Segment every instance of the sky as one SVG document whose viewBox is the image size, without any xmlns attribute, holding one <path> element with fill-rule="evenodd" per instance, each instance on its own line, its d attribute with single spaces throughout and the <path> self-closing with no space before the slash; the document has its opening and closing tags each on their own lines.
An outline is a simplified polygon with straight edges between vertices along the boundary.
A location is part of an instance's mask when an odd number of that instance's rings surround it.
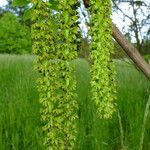
<svg viewBox="0 0 150 150">
<path fill-rule="evenodd" d="M 7 1 L 5 0 L 0 0 L 0 6 L 6 5 L 7 3 Z"/>
</svg>

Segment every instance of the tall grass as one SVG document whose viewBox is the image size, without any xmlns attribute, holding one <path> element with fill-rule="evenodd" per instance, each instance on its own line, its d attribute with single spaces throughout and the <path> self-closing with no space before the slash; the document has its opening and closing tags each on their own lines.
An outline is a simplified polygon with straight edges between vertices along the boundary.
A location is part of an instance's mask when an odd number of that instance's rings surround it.
<svg viewBox="0 0 150 150">
<path fill-rule="evenodd" d="M 140 142 L 141 130 L 143 122 L 143 118 L 145 109 L 149 94 L 150 94 L 150 82 L 146 79 L 142 73 L 141 73 L 131 65 L 126 63 L 122 63 L 118 65 L 117 64 L 117 68 L 118 76 L 117 74 L 118 96 L 118 101 L 119 109 L 121 113 L 123 127 L 125 136 L 124 141 L 129 150 L 131 149 L 134 150 L 138 149 L 139 144 Z M 146 128 L 147 132 L 145 135 L 145 138 L 144 145 L 143 149 L 147 150 L 150 149 L 150 117 L 149 115 L 147 126 Z"/>
<path fill-rule="evenodd" d="M 76 65 L 77 90 L 79 107 L 79 124 L 77 140 L 75 148 L 77 150 L 122 150 L 122 141 L 126 150 L 137 150 L 139 145 L 142 127 L 144 113 L 148 96 L 150 92 L 150 82 L 138 71 L 131 65 L 124 62 L 116 62 L 117 74 L 117 82 L 118 110 L 120 114 L 123 135 L 121 140 L 119 120 L 117 110 L 112 119 L 108 120 L 98 119 L 96 115 L 94 106 L 90 99 L 90 86 L 89 84 L 90 80 L 89 67 L 87 61 L 80 59 L 73 61 Z M 34 57 L 30 56 L 0 55 L 0 150 L 43 150 L 42 141 L 43 135 L 41 130 L 40 115 L 40 105 L 38 101 L 38 95 L 35 82 L 37 78 L 37 73 L 33 71 L 33 63 Z M 150 150 L 150 116 L 148 116 L 145 128 L 145 135 L 143 145 L 143 150 Z"/>
<path fill-rule="evenodd" d="M 40 107 L 38 101 L 38 94 L 35 87 L 35 81 L 37 76 L 33 70 L 33 63 L 32 65 L 33 58 L 29 56 L 18 56 L 0 55 L 0 150 L 27 150 L 42 149 L 41 136 L 40 121 L 39 109 Z"/>
<path fill-rule="evenodd" d="M 146 127 L 147 119 L 149 113 L 150 105 L 150 95 L 149 98 L 147 102 L 145 111 L 143 121 L 141 133 L 140 139 L 139 150 L 142 150 L 143 148 L 143 144 Z"/>
</svg>

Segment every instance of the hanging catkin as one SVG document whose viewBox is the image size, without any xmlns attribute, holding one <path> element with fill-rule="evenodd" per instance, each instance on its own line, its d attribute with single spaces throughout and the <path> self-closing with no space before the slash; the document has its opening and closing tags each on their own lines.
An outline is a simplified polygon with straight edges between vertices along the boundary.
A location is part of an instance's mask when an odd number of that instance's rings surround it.
<svg viewBox="0 0 150 150">
<path fill-rule="evenodd" d="M 77 129 L 76 124 L 78 106 L 77 105 L 76 84 L 74 73 L 75 66 L 70 62 L 77 57 L 77 48 L 76 39 L 78 32 L 78 23 L 77 25 L 78 15 L 76 9 L 79 1 L 69 0 L 58 0 L 57 3 L 58 5 L 57 12 L 54 12 L 51 8 L 51 3 L 40 0 L 32 0 L 32 2 L 35 6 L 32 16 L 32 20 L 33 24 L 32 27 L 33 49 L 34 53 L 37 54 L 36 67 L 40 73 L 40 76 L 38 80 L 38 87 L 40 98 L 40 102 L 42 106 L 41 112 L 43 125 L 43 129 L 45 133 L 45 137 L 44 144 L 46 149 L 53 150 L 71 150 L 73 149 L 76 138 Z"/>
<path fill-rule="evenodd" d="M 113 51 L 112 30 L 112 22 L 110 17 L 111 15 L 111 1 L 109 0 L 90 0 L 89 7 L 89 11 L 91 15 L 90 18 L 90 29 L 89 34 L 91 38 L 90 49 L 90 57 L 92 65 L 91 66 L 91 87 L 92 99 L 94 102 L 96 106 L 98 114 L 101 118 L 110 118 L 115 109 L 115 104 L 114 100 L 116 99 L 115 95 L 116 91 L 115 82 L 115 71 L 113 62 L 111 59 L 111 55 Z"/>
</svg>

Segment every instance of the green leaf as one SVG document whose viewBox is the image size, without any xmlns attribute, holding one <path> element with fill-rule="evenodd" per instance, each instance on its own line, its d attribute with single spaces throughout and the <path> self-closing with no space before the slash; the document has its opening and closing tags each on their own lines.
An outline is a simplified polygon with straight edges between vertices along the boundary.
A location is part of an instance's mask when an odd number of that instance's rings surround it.
<svg viewBox="0 0 150 150">
<path fill-rule="evenodd" d="M 29 20 L 31 17 L 33 11 L 32 7 L 31 9 L 26 10 L 24 13 L 23 17 L 24 21 Z"/>
<path fill-rule="evenodd" d="M 51 3 L 51 9 L 56 10 L 58 10 L 58 1 L 54 0 L 50 0 L 49 2 Z"/>
<path fill-rule="evenodd" d="M 28 0 L 13 0 L 13 6 L 21 6 L 21 7 L 26 5 L 30 3 L 30 1 Z"/>
</svg>

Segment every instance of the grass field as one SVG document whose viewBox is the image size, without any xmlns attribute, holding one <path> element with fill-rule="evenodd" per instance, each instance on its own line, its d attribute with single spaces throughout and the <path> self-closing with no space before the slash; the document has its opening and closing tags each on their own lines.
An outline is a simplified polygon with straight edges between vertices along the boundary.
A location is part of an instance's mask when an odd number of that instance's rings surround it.
<svg viewBox="0 0 150 150">
<path fill-rule="evenodd" d="M 121 143 L 120 124 L 119 126 L 118 112 L 119 110 L 121 121 L 121 125 L 123 129 L 123 143 L 125 147 L 124 150 L 138 150 L 145 107 L 150 93 L 150 82 L 137 70 L 130 64 L 120 61 L 116 63 L 117 75 L 117 83 L 118 109 L 111 120 L 99 120 L 95 114 L 95 110 L 89 96 L 89 92 L 90 88 L 89 83 L 90 79 L 89 70 L 89 66 L 85 60 L 78 59 L 74 61 L 77 65 L 76 75 L 77 79 L 77 93 L 79 97 L 78 99 L 80 111 L 80 117 L 79 122 L 80 126 L 77 139 L 76 150 L 123 150 Z M 0 55 L 0 150 L 44 150 L 42 143 L 43 134 L 41 130 L 40 115 L 40 105 L 38 101 L 38 95 L 35 82 L 38 76 L 33 70 L 33 63 L 34 57 L 30 56 Z M 150 116 L 149 114 L 146 129 L 143 150 L 150 150 Z"/>
</svg>

